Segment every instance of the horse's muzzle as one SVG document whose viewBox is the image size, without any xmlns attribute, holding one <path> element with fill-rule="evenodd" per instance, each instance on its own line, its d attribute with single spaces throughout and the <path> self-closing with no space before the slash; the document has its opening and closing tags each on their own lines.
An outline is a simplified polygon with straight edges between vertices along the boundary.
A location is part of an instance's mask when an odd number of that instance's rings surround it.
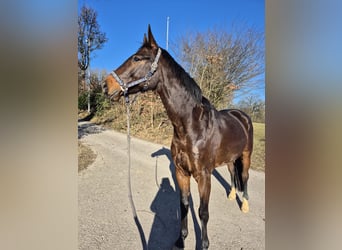
<svg viewBox="0 0 342 250">
<path fill-rule="evenodd" d="M 104 95 L 112 101 L 119 101 L 119 100 L 123 94 L 123 92 L 120 86 L 117 82 L 112 75 L 108 75 L 103 81 L 101 84 L 102 91 Z"/>
</svg>

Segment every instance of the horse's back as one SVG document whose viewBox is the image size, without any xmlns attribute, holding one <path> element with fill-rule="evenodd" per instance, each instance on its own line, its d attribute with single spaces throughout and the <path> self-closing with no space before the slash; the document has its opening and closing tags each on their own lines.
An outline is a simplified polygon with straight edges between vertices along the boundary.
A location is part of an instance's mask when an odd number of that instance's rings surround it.
<svg viewBox="0 0 342 250">
<path fill-rule="evenodd" d="M 249 131 L 253 132 L 253 126 L 251 118 L 244 112 L 238 109 L 225 109 L 218 112 L 223 113 L 226 115 L 232 115 L 235 117 L 243 124 L 247 131 Z"/>
</svg>

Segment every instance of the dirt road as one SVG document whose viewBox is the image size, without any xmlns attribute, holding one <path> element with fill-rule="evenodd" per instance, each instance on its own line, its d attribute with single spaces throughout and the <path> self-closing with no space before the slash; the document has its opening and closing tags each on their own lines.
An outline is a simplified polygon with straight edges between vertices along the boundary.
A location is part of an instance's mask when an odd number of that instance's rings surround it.
<svg viewBox="0 0 342 250">
<path fill-rule="evenodd" d="M 84 143 L 90 146 L 97 155 L 95 162 L 79 174 L 79 249 L 86 250 L 100 249 L 107 250 L 136 250 L 143 249 L 143 244 L 147 245 L 149 249 L 171 249 L 174 242 L 177 238 L 179 230 L 179 198 L 178 191 L 175 185 L 174 168 L 172 163 L 169 149 L 159 145 L 133 138 L 131 142 L 132 166 L 131 177 L 133 196 L 138 216 L 138 227 L 133 218 L 128 197 L 127 172 L 127 139 L 125 134 L 103 129 L 90 123 L 79 123 L 79 139 Z M 265 176 L 263 172 L 250 171 L 249 191 L 250 201 L 250 212 L 246 214 L 241 212 L 237 201 L 230 201 L 226 198 L 230 188 L 230 178 L 226 165 L 215 169 L 212 178 L 212 188 L 209 206 L 210 218 L 208 224 L 208 234 L 210 242 L 210 249 L 216 250 L 229 249 L 265 249 Z M 185 242 L 185 249 L 199 249 L 200 243 L 200 222 L 198 216 L 199 199 L 196 182 L 192 178 L 191 183 L 192 198 L 189 213 L 189 234 Z"/>
</svg>

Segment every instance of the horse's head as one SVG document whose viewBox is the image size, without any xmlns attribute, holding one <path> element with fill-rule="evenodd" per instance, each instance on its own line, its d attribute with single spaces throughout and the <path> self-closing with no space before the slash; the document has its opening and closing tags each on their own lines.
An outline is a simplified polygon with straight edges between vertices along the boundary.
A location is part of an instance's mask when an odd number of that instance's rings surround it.
<svg viewBox="0 0 342 250">
<path fill-rule="evenodd" d="M 131 56 L 117 69 L 107 76 L 102 85 L 104 92 L 115 101 L 119 100 L 121 96 L 149 90 L 154 90 L 158 83 L 159 79 L 158 75 L 160 74 L 157 69 L 159 60 L 162 50 L 158 46 L 151 32 L 150 26 L 148 26 L 148 36 L 144 35 L 143 43 L 136 53 Z"/>
</svg>

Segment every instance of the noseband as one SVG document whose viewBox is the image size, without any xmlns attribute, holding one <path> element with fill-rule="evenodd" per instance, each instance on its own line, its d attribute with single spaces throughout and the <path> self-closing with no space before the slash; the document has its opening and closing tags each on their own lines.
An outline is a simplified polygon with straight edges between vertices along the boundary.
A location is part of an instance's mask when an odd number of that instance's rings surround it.
<svg viewBox="0 0 342 250">
<path fill-rule="evenodd" d="M 122 79 L 116 74 L 114 70 L 110 73 L 115 79 L 119 84 L 123 92 L 127 103 L 129 102 L 128 93 L 129 88 L 133 87 L 143 82 L 147 82 L 147 84 L 144 85 L 144 89 L 142 90 L 147 90 L 148 85 L 148 82 L 151 78 L 157 69 L 158 65 L 158 63 L 161 53 L 161 49 L 159 48 L 156 56 L 152 64 L 151 63 L 151 68 L 150 70 L 144 77 L 137 80 L 133 81 L 129 83 L 124 83 Z"/>
</svg>

